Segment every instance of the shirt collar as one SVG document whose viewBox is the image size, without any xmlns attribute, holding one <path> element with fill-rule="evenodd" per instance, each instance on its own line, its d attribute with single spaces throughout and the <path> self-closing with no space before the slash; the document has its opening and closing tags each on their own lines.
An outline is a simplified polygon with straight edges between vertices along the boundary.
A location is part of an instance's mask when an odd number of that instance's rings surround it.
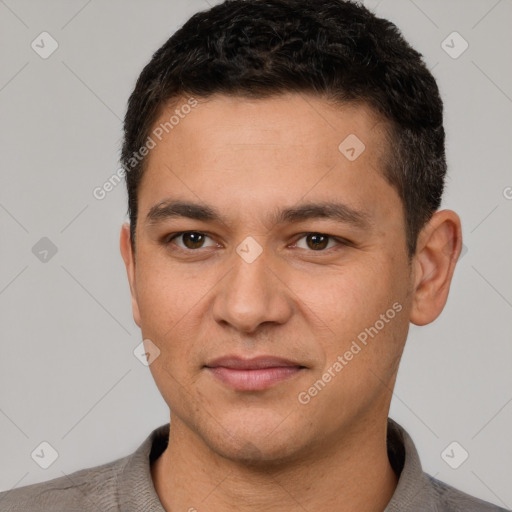
<svg viewBox="0 0 512 512">
<path fill-rule="evenodd" d="M 397 471 L 396 467 L 392 468 L 398 473 L 398 484 L 393 495 L 391 500 L 383 511 L 386 512 L 402 512 L 405 510 L 437 510 L 430 491 L 431 485 L 428 475 L 423 472 L 418 453 L 414 444 L 411 438 L 404 428 L 388 417 L 387 443 L 388 449 L 388 455 L 393 466 L 393 454 L 398 454 L 398 458 L 397 463 L 403 467 Z"/>
</svg>

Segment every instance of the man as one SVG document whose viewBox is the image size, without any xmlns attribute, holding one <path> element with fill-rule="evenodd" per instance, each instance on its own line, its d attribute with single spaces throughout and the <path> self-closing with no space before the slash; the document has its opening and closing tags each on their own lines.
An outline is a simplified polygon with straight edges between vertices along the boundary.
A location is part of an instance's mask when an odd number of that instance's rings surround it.
<svg viewBox="0 0 512 512">
<path fill-rule="evenodd" d="M 418 54 L 404 41 L 395 26 L 351 2 L 339 0 L 230 0 L 194 16 L 159 49 L 144 69 L 129 100 L 122 157 L 128 187 L 130 223 L 122 227 L 120 245 L 130 285 L 135 323 L 141 327 L 152 375 L 171 412 L 171 422 L 156 429 L 132 456 L 48 482 L 14 490 L 0 497 L 2 511 L 54 510 L 215 511 L 476 511 L 504 510 L 465 494 L 423 473 L 413 442 L 404 429 L 387 417 L 393 389 L 410 322 L 422 326 L 435 320 L 444 307 L 461 245 L 461 224 L 456 212 L 439 209 L 446 170 L 441 102 L 437 85 Z"/>
</svg>

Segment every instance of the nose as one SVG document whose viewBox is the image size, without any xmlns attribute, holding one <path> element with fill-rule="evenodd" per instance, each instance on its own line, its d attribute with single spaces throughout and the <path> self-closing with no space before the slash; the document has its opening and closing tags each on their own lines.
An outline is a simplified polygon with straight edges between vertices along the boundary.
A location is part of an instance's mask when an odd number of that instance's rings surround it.
<svg viewBox="0 0 512 512">
<path fill-rule="evenodd" d="M 290 290 L 276 269 L 270 262 L 270 256 L 264 251 L 252 262 L 247 261 L 237 253 L 233 253 L 233 267 L 226 277 L 214 300 L 213 311 L 214 319 L 221 324 L 228 325 L 241 332 L 248 334 L 256 331 L 261 324 L 268 323 L 283 324 L 293 315 L 293 303 Z"/>
</svg>

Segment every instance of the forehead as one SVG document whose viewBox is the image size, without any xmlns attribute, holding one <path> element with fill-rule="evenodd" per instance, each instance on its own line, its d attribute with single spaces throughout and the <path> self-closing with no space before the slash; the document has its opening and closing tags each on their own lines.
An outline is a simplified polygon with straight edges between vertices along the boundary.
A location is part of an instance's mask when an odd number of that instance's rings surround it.
<svg viewBox="0 0 512 512">
<path fill-rule="evenodd" d="M 176 164 L 182 158 L 188 161 L 192 158 L 199 163 L 203 158 L 209 164 L 217 151 L 222 151 L 223 165 L 227 165 L 230 156 L 235 164 L 240 153 L 245 159 L 249 151 L 271 153 L 276 158 L 293 162 L 305 156 L 308 162 L 312 160 L 338 158 L 340 150 L 339 144 L 350 136 L 353 141 L 359 139 L 362 145 L 371 149 L 365 156 L 374 156 L 385 149 L 385 122 L 366 103 L 337 105 L 321 97 L 306 94 L 287 93 L 260 99 L 251 99 L 237 96 L 215 95 L 207 99 L 200 99 L 196 107 L 189 108 L 190 99 L 180 98 L 165 107 L 152 128 L 158 147 L 147 156 L 149 162 L 162 152 L 162 145 L 180 146 L 180 151 L 173 154 L 173 160 Z M 201 148 L 200 153 L 194 150 Z"/>
<path fill-rule="evenodd" d="M 275 204 L 294 204 L 303 199 L 331 201 L 345 195 L 345 202 L 361 209 L 364 196 L 385 199 L 385 195 L 393 192 L 381 172 L 383 156 L 386 152 L 385 123 L 366 105 L 352 105 L 336 106 L 319 97 L 295 93 L 260 99 L 251 99 L 218 95 L 205 100 L 200 98 L 195 108 L 183 108 L 191 102 L 186 97 L 167 106 L 154 124 L 151 136 L 155 143 L 146 160 L 146 169 L 139 190 L 139 209 L 147 211 L 157 203 L 171 196 L 207 200 L 211 204 L 214 196 L 218 206 L 227 208 L 236 205 L 239 210 L 250 208 L 247 200 L 268 209 L 273 198 Z"/>
</svg>

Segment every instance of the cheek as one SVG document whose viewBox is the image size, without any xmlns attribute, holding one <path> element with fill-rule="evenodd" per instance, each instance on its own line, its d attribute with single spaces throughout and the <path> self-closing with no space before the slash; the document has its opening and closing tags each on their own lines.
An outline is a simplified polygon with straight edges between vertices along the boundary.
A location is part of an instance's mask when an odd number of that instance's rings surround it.
<svg viewBox="0 0 512 512">
<path fill-rule="evenodd" d="M 334 268 L 329 271 L 324 270 L 304 278 L 304 274 L 296 277 L 296 282 L 293 288 L 297 295 L 310 311 L 309 316 L 314 315 L 322 323 L 331 329 L 333 336 L 341 335 L 343 339 L 353 336 L 366 327 L 375 323 L 381 313 L 385 313 L 395 301 L 400 299 L 399 287 L 395 285 L 396 281 L 393 277 L 393 269 L 381 264 L 371 264 L 361 261 L 361 263 Z"/>
<path fill-rule="evenodd" d="M 140 265 L 137 271 L 137 293 L 141 322 L 141 330 L 144 338 L 148 338 L 156 344 L 160 350 L 160 355 L 150 367 L 156 382 L 166 386 L 169 393 L 182 386 L 189 387 L 197 377 L 197 373 L 202 361 L 202 345 L 208 342 L 211 324 L 206 320 L 215 286 L 220 286 L 219 277 L 213 272 L 199 271 L 196 265 L 172 264 L 167 257 L 156 256 L 150 257 L 145 253 L 144 263 Z M 160 389 L 164 395 L 165 390 Z"/>
<path fill-rule="evenodd" d="M 311 318 L 318 317 L 329 327 L 328 336 L 315 340 L 322 343 L 324 359 L 312 376 L 308 389 L 315 394 L 314 403 L 319 417 L 331 418 L 333 426 L 348 411 L 363 411 L 379 400 L 385 402 L 400 358 L 407 333 L 408 319 L 401 289 L 402 285 L 397 285 L 391 268 L 381 265 L 365 266 L 356 272 L 355 267 L 345 273 L 340 271 L 337 278 L 326 279 L 321 294 L 317 288 L 314 292 L 305 285 L 303 293 L 307 294 Z M 342 409 L 333 408 L 331 403 L 339 403 Z"/>
<path fill-rule="evenodd" d="M 208 286 L 205 279 L 201 279 L 197 272 L 192 273 L 183 265 L 179 268 L 164 258 L 157 256 L 150 257 L 145 254 L 141 260 L 145 262 L 137 268 L 137 296 L 143 333 L 147 333 L 159 338 L 165 338 L 178 327 L 182 320 L 196 308 L 201 308 L 201 298 L 207 294 Z"/>
<path fill-rule="evenodd" d="M 322 345 L 324 356 L 323 367 L 319 369 L 317 377 L 330 369 L 339 377 L 332 388 L 333 392 L 339 385 L 358 393 L 365 392 L 369 377 L 378 385 L 375 375 L 380 375 L 383 381 L 387 381 L 394 372 L 406 338 L 408 326 L 403 279 L 399 279 L 399 274 L 391 259 L 376 261 L 371 264 L 367 261 L 350 267 L 334 269 L 330 274 L 319 274 L 316 279 L 303 280 L 301 291 L 304 302 L 307 306 L 303 311 L 303 315 L 308 315 L 309 321 L 325 327 L 326 336 L 319 336 L 316 342 Z M 341 364 L 344 370 L 338 372 L 332 368 L 339 356 L 342 358 Z"/>
</svg>

